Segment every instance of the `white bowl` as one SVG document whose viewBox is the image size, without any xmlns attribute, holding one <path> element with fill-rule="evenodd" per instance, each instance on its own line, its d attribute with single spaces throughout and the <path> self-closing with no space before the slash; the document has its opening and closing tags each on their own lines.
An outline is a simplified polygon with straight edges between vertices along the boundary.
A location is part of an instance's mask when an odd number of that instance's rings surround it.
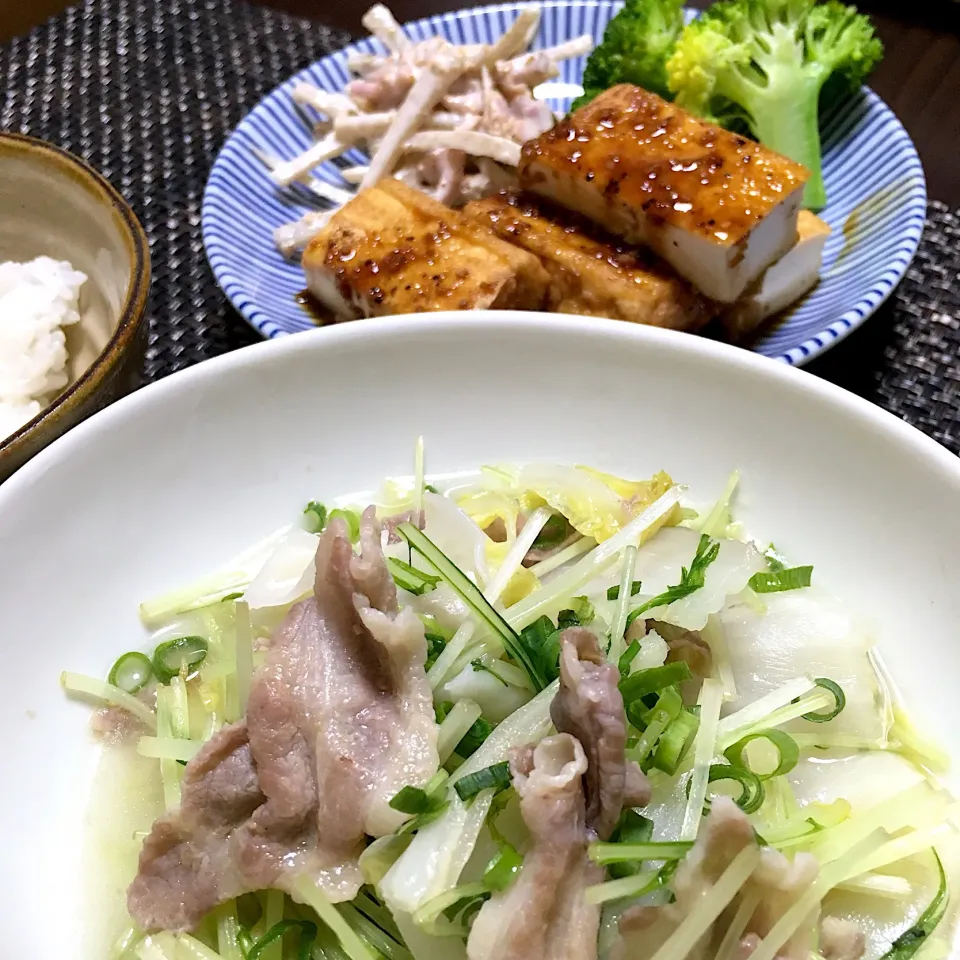
<svg viewBox="0 0 960 960">
<path fill-rule="evenodd" d="M 410 474 L 414 437 L 425 436 L 429 472 L 438 473 L 495 460 L 549 458 L 587 463 L 637 477 L 662 468 L 706 499 L 716 494 L 733 467 L 743 470 L 739 513 L 753 533 L 817 568 L 817 579 L 877 622 L 882 646 L 919 719 L 934 726 L 956 757 L 960 743 L 958 561 L 960 557 L 960 462 L 927 438 L 871 405 L 805 373 L 720 344 L 629 324 L 510 313 L 445 315 L 365 322 L 257 345 L 177 374 L 107 408 L 50 446 L 0 488 L 0 630 L 6 654 L 0 713 L 6 785 L 0 796 L 4 865 L 0 917 L 6 929 L 3 954 L 49 960 L 78 956 L 85 923 L 84 890 L 102 879 L 82 858 L 84 827 L 96 752 L 85 707 L 62 696 L 57 675 L 66 668 L 103 676 L 119 652 L 139 645 L 138 601 L 201 574 L 297 514 L 305 501 L 373 486 L 385 475 Z"/>
</svg>

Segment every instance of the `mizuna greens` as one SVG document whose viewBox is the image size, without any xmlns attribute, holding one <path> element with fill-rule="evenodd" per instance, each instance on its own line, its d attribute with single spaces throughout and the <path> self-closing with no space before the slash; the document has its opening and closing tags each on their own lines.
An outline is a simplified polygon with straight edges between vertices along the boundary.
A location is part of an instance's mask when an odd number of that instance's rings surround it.
<svg viewBox="0 0 960 960">
<path fill-rule="evenodd" d="M 736 473 L 714 503 L 696 502 L 664 474 L 635 482 L 587 468 L 546 464 L 485 466 L 478 474 L 426 480 L 422 442 L 418 442 L 412 479 L 387 481 L 377 493 L 307 503 L 300 523 L 276 532 L 199 582 L 143 602 L 140 615 L 151 636 L 105 668 L 106 680 L 64 672 L 63 688 L 98 705 L 95 729 L 129 747 L 140 770 L 149 772 L 168 817 L 178 817 L 201 763 L 225 737 L 252 724 L 272 644 L 312 599 L 322 551 L 339 535 L 363 576 L 370 559 L 368 502 L 385 523 L 380 542 L 408 641 L 418 645 L 413 669 L 432 704 L 426 723 L 434 759 L 430 772 L 396 784 L 381 816 L 384 826 L 360 844 L 356 892 L 337 897 L 310 871 L 283 873 L 277 887 L 226 896 L 188 932 L 139 928 L 132 920 L 99 955 L 115 960 L 476 960 L 518 956 L 498 937 L 563 891 L 565 908 L 596 925 L 564 960 L 734 960 L 747 936 L 756 960 L 825 956 L 934 960 L 949 955 L 960 806 L 935 777 L 943 755 L 916 733 L 879 652 L 844 608 L 802 567 L 748 540 L 734 519 Z M 569 720 L 584 703 L 602 704 L 606 727 L 623 730 L 617 757 L 596 749 L 589 723 Z M 565 869 L 546 884 L 544 848 L 578 829 Z M 624 796 L 617 818 L 594 830 L 599 784 Z M 531 814 L 538 790 L 551 790 L 550 816 L 569 815 L 553 824 Z M 572 700 L 580 675 L 589 677 L 593 700 Z M 651 908 L 649 929 L 630 923 L 636 906 Z M 372 612 L 369 630 L 383 630 L 385 613 Z M 709 877 L 702 871 L 706 855 L 721 856 Z M 126 885 L 139 869 L 133 856 L 124 866 Z M 153 836 L 145 821 L 137 837 Z"/>
</svg>

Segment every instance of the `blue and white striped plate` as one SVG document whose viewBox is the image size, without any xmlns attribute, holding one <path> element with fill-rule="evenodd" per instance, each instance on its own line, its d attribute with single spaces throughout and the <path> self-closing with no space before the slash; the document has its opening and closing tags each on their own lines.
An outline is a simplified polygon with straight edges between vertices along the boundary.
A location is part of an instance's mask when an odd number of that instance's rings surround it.
<svg viewBox="0 0 960 960">
<path fill-rule="evenodd" d="M 820 214 L 831 226 L 819 286 L 778 325 L 751 346 L 757 352 L 793 364 L 801 364 L 832 346 L 870 316 L 892 291 L 914 256 L 923 228 L 926 206 L 925 176 L 912 141 L 892 111 L 866 87 L 825 118 L 823 171 L 830 204 Z M 254 152 L 255 147 L 285 159 L 299 154 L 314 141 L 289 97 L 294 83 L 304 80 L 328 91 L 340 91 L 350 78 L 345 61 L 350 50 L 383 52 L 376 40 L 368 39 L 316 62 L 271 93 L 244 119 L 225 144 L 210 173 L 202 208 L 202 228 L 207 253 L 216 278 L 238 311 L 266 338 L 309 329 L 314 323 L 295 298 L 305 285 L 301 268 L 280 256 L 273 243 L 273 229 L 304 214 L 310 202 L 297 190 L 277 191 Z M 522 3 L 506 4 L 438 15 L 406 26 L 409 35 L 417 40 L 438 33 L 457 43 L 491 42 L 506 30 Z M 552 45 L 585 33 L 601 38 L 606 25 L 622 4 L 608 0 L 546 0 L 535 47 Z M 564 62 L 550 102 L 557 109 L 567 109 L 573 92 L 568 85 L 578 85 L 584 64 L 582 58 Z M 335 165 L 330 163 L 314 171 L 314 176 L 342 185 Z M 351 163 L 363 162 L 362 154 L 347 155 Z"/>
</svg>

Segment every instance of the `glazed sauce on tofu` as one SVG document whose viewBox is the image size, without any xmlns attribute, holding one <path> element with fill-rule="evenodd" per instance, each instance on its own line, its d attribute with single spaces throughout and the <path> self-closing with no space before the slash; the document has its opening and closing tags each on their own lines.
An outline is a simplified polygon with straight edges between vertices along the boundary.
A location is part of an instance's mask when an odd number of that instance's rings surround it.
<svg viewBox="0 0 960 960">
<path fill-rule="evenodd" d="M 306 288 L 294 294 L 294 300 L 310 317 L 317 326 L 333 325 L 338 321 L 333 312 Z"/>
</svg>

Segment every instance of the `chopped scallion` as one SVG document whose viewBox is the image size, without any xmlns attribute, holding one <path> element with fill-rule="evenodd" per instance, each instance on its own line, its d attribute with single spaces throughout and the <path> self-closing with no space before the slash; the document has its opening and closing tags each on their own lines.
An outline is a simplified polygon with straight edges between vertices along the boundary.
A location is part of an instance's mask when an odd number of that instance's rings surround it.
<svg viewBox="0 0 960 960">
<path fill-rule="evenodd" d="M 764 572 L 759 572 L 753 575 L 748 582 L 751 589 L 758 593 L 769 593 L 786 591 L 809 587 L 811 582 L 813 566 L 802 566 L 801 567 L 785 568 L 776 571 Z"/>
<path fill-rule="evenodd" d="M 391 808 L 403 813 L 415 815 L 427 812 L 430 808 L 433 800 L 422 788 L 406 785 L 388 802 Z"/>
<path fill-rule="evenodd" d="M 499 851 L 489 863 L 483 875 L 483 883 L 492 891 L 502 891 L 508 887 L 519 872 L 523 862 L 523 857 L 511 845 L 503 843 Z"/>
<path fill-rule="evenodd" d="M 208 650 L 207 640 L 199 636 L 185 636 L 162 643 L 155 649 L 152 660 L 152 668 L 160 682 L 167 683 L 185 668 L 189 679 L 196 675 L 197 669 L 206 657 Z"/>
<path fill-rule="evenodd" d="M 761 781 L 784 775 L 794 769 L 799 759 L 799 748 L 795 740 L 784 731 L 773 729 L 766 729 L 749 734 L 724 751 L 724 756 L 733 766 L 749 769 Z M 767 740 L 776 750 L 778 755 L 776 765 L 772 771 L 765 773 L 753 770 L 745 760 L 743 755 L 748 743 L 760 739 Z"/>
<path fill-rule="evenodd" d="M 618 667 L 622 679 L 629 675 L 631 664 L 640 652 L 641 646 L 639 640 L 635 640 L 631 642 L 620 656 L 618 662 Z"/>
<path fill-rule="evenodd" d="M 628 704 L 652 693 L 656 693 L 663 689 L 692 679 L 693 675 L 688 665 L 682 660 L 659 667 L 654 667 L 639 671 L 621 680 L 619 686 L 624 702 Z"/>
<path fill-rule="evenodd" d="M 699 726 L 699 717 L 690 710 L 683 708 L 662 734 L 652 758 L 652 766 L 670 775 L 674 775 L 696 736 Z"/>
<path fill-rule="evenodd" d="M 815 678 L 814 683 L 834 696 L 836 702 L 832 708 L 823 712 L 812 712 L 803 714 L 802 719 L 818 723 L 824 723 L 833 719 L 841 713 L 846 705 L 845 695 L 841 687 L 834 681 L 828 678 Z"/>
<path fill-rule="evenodd" d="M 310 533 L 319 533 L 325 528 L 327 521 L 327 509 L 323 504 L 317 501 L 309 501 L 304 510 L 304 523 Z"/>
<path fill-rule="evenodd" d="M 108 676 L 108 682 L 129 694 L 135 694 L 145 687 L 153 676 L 153 670 L 150 659 L 144 654 L 140 652 L 127 652 L 117 659 L 112 667 Z"/>
<path fill-rule="evenodd" d="M 338 518 L 343 520 L 347 528 L 349 540 L 353 543 L 358 542 L 360 533 L 360 515 L 355 511 L 342 508 L 337 508 L 330 511 L 327 520 L 327 525 Z"/>
<path fill-rule="evenodd" d="M 744 813 L 751 814 L 757 812 L 763 804 L 765 793 L 764 787 L 757 775 L 747 768 L 717 763 L 710 766 L 708 774 L 708 783 L 723 781 L 730 781 L 738 783 L 741 788 L 741 794 L 733 800 Z M 709 799 L 705 804 L 704 813 L 709 810 Z"/>
<path fill-rule="evenodd" d="M 508 761 L 503 761 L 467 775 L 456 781 L 454 787 L 461 800 L 466 801 L 472 798 L 482 791 L 492 788 L 499 792 L 512 784 Z"/>
</svg>

